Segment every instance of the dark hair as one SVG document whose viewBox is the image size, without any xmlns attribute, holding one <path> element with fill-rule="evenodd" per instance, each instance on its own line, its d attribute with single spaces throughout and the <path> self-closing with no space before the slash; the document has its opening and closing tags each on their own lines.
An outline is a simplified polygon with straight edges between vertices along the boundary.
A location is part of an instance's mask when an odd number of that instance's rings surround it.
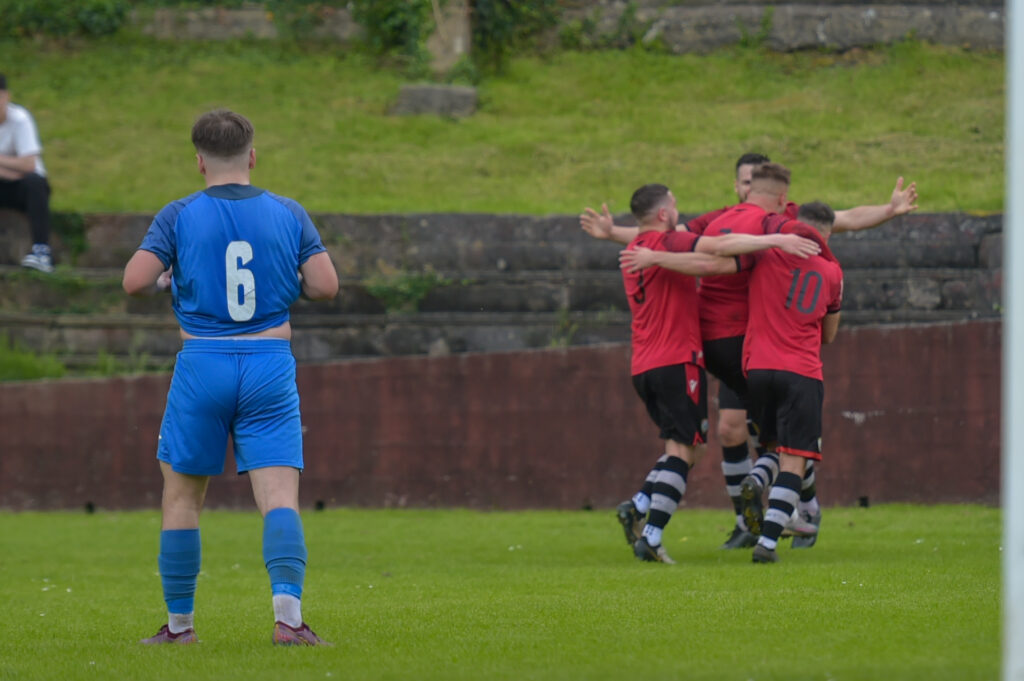
<svg viewBox="0 0 1024 681">
<path fill-rule="evenodd" d="M 822 226 L 830 228 L 834 222 L 835 218 L 835 214 L 832 208 L 823 202 L 816 201 L 800 205 L 798 210 L 797 219 L 802 222 L 811 223 L 816 226 Z"/>
<path fill-rule="evenodd" d="M 763 163 L 754 168 L 751 177 L 753 182 L 764 180 L 774 182 L 781 183 L 787 186 L 790 184 L 790 171 L 782 164 L 770 163 Z"/>
<path fill-rule="evenodd" d="M 0 91 L 6 91 L 7 89 L 7 84 L 6 77 L 4 74 L 0 73 Z"/>
<path fill-rule="evenodd" d="M 667 186 L 660 184 L 646 184 L 635 190 L 631 198 L 630 205 L 631 211 L 635 219 L 639 222 L 643 222 L 650 214 L 668 195 L 670 191 Z"/>
<path fill-rule="evenodd" d="M 760 165 L 766 163 L 770 163 L 769 157 L 758 153 L 748 152 L 739 157 L 736 163 L 735 170 L 738 172 L 739 167 L 745 165 Z"/>
<path fill-rule="evenodd" d="M 247 152 L 251 148 L 254 135 L 254 129 L 251 122 L 240 114 L 224 109 L 218 109 L 204 114 L 198 118 L 192 129 L 191 136 L 192 142 L 197 151 L 217 158 L 231 158 Z"/>
</svg>

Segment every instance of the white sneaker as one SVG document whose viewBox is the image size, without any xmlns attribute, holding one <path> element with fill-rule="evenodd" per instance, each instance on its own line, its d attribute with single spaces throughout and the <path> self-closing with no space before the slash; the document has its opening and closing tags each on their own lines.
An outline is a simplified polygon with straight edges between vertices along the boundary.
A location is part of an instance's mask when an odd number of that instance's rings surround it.
<svg viewBox="0 0 1024 681">
<path fill-rule="evenodd" d="M 37 244 L 33 246 L 32 252 L 23 257 L 21 264 L 22 266 L 40 271 L 46 273 L 52 273 L 54 269 L 49 247 L 45 245 Z"/>
<path fill-rule="evenodd" d="M 811 518 L 805 518 L 801 513 L 794 511 L 785 527 L 783 529 L 781 536 L 786 537 L 790 536 L 797 537 L 811 537 L 817 535 L 819 529 L 817 524 L 813 523 Z"/>
</svg>

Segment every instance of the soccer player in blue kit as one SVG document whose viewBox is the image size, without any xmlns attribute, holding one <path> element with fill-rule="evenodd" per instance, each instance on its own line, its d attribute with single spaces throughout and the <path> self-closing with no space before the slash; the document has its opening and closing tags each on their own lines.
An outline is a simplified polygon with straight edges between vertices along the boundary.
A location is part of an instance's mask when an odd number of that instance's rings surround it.
<svg viewBox="0 0 1024 681">
<path fill-rule="evenodd" d="M 252 123 L 243 116 L 223 109 L 202 114 L 191 130 L 199 169 L 207 188 L 166 205 L 154 219 L 139 248 L 125 267 L 123 286 L 128 294 L 139 295 L 170 287 L 183 345 L 177 358 L 161 426 L 157 454 L 163 476 L 162 525 L 158 563 L 169 622 L 142 644 L 196 643 L 193 603 L 200 566 L 199 519 L 210 477 L 223 472 L 228 436 L 232 436 L 238 473 L 248 473 L 256 504 L 263 518 L 263 556 L 270 579 L 275 621 L 271 640 L 278 645 L 320 645 L 325 643 L 302 620 L 301 601 L 307 554 L 298 505 L 299 476 L 303 466 L 301 423 L 288 307 L 301 295 L 312 300 L 330 300 L 339 291 L 336 270 L 308 214 L 297 202 L 250 185 L 250 172 L 255 164 Z"/>
</svg>

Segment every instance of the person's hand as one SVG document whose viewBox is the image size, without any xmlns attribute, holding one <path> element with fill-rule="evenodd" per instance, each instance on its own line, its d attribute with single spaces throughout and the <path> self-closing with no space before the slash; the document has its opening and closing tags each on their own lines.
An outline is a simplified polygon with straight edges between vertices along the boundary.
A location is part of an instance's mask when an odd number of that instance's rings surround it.
<svg viewBox="0 0 1024 681">
<path fill-rule="evenodd" d="M 655 252 L 650 249 L 643 247 L 637 247 L 634 249 L 628 249 L 620 251 L 619 256 L 620 268 L 628 272 L 633 273 L 648 267 L 655 265 Z"/>
<path fill-rule="evenodd" d="M 158 291 L 163 291 L 167 290 L 171 287 L 172 279 L 172 270 L 170 267 L 169 269 L 160 274 L 156 282 L 156 287 Z"/>
<path fill-rule="evenodd" d="M 802 258 L 806 258 L 821 252 L 821 247 L 816 241 L 793 234 L 781 235 L 777 248 L 788 254 L 794 255 Z"/>
<path fill-rule="evenodd" d="M 903 187 L 904 177 L 899 177 L 893 190 L 890 202 L 890 206 L 893 216 L 902 215 L 913 211 L 917 209 L 917 201 L 916 182 L 912 182 L 905 188 Z"/>
<path fill-rule="evenodd" d="M 590 207 L 585 208 L 585 212 L 580 215 L 580 224 L 582 229 L 589 235 L 594 238 L 607 240 L 611 238 L 613 225 L 613 220 L 606 203 L 602 205 L 602 212 L 600 215 Z"/>
</svg>

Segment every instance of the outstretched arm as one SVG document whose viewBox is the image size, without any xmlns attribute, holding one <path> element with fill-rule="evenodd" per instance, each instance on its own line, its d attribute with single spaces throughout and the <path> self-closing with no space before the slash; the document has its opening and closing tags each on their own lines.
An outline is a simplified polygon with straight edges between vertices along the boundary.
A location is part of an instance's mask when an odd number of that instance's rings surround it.
<svg viewBox="0 0 1024 681">
<path fill-rule="evenodd" d="M 695 251 L 701 253 L 707 253 L 720 256 L 730 256 L 741 255 L 772 248 L 778 248 L 784 252 L 804 258 L 820 253 L 821 249 L 819 244 L 812 240 L 793 234 L 752 235 L 735 233 L 718 236 L 708 237 L 702 237 L 696 242 Z"/>
<path fill-rule="evenodd" d="M 630 272 L 634 272 L 652 266 L 658 266 L 693 276 L 705 276 L 735 273 L 738 269 L 737 258 L 722 257 L 706 253 L 657 251 L 642 247 L 619 251 L 620 268 Z"/>
<path fill-rule="evenodd" d="M 894 217 L 908 213 L 917 209 L 917 201 L 916 182 L 912 182 L 904 189 L 904 177 L 899 177 L 893 190 L 889 204 L 867 205 L 835 212 L 835 219 L 832 232 L 852 231 L 873 228 Z"/>
<path fill-rule="evenodd" d="M 602 213 L 598 213 L 588 206 L 580 216 L 581 227 L 586 233 L 594 238 L 608 240 L 623 244 L 628 244 L 636 237 L 639 231 L 637 227 L 623 227 L 614 225 L 612 217 L 606 203 L 602 205 Z"/>
</svg>

